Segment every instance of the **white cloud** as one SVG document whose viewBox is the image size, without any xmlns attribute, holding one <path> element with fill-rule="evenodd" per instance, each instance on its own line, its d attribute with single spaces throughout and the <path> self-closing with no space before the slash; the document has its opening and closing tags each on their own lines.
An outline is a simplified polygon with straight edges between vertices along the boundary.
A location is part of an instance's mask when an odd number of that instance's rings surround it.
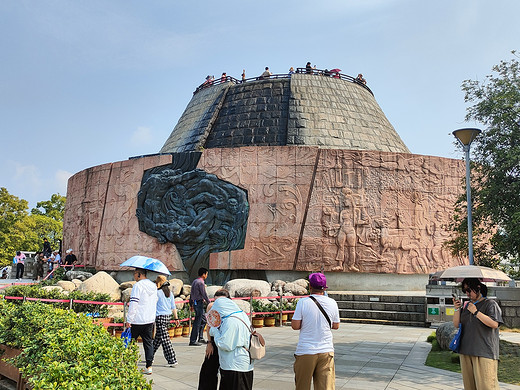
<svg viewBox="0 0 520 390">
<path fill-rule="evenodd" d="M 26 186 L 34 190 L 38 190 L 42 185 L 41 175 L 39 170 L 37 166 L 31 164 L 25 165 L 18 162 L 13 162 L 14 166 L 14 177 L 17 182 L 22 182 Z"/>
<path fill-rule="evenodd" d="M 66 196 L 67 190 L 67 186 L 68 180 L 73 174 L 67 171 L 61 169 L 55 172 L 55 181 L 57 185 L 58 191 L 60 195 Z"/>
<path fill-rule="evenodd" d="M 153 138 L 152 132 L 150 128 L 144 127 L 138 127 L 133 133 L 130 139 L 132 145 L 135 146 L 139 146 L 148 145 L 152 142 Z"/>
</svg>

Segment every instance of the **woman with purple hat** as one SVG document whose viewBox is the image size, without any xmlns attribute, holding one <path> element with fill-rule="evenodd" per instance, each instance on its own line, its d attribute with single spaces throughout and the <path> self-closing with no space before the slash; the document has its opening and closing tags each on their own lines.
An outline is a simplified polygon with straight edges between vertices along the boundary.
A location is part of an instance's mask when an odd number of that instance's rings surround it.
<svg viewBox="0 0 520 390">
<path fill-rule="evenodd" d="M 294 367 L 296 390 L 310 390 L 312 380 L 315 390 L 330 390 L 335 389 L 334 349 L 331 329 L 338 329 L 340 322 L 338 306 L 336 302 L 325 295 L 325 290 L 328 288 L 325 275 L 321 273 L 314 273 L 309 276 L 310 296 L 299 300 L 293 316 L 291 325 L 294 330 L 300 330 L 299 339 L 296 350 Z"/>
</svg>

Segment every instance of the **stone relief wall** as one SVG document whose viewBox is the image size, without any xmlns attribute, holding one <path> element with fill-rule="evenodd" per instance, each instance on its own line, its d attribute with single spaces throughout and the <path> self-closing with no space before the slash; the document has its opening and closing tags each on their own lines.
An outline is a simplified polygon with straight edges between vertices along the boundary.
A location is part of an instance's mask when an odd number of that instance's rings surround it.
<svg viewBox="0 0 520 390">
<path fill-rule="evenodd" d="M 235 171 L 236 181 L 248 189 L 251 213 L 244 250 L 211 255 L 211 267 L 220 269 L 313 270 L 348 272 L 401 273 L 428 273 L 461 263 L 441 246 L 450 234 L 443 228 L 447 223 L 455 201 L 462 189 L 460 181 L 464 174 L 464 167 L 460 161 L 435 157 L 398 153 L 309 148 L 256 148 L 249 151 L 249 155 L 235 150 L 235 162 L 258 174 L 256 184 L 243 183 L 245 172 Z M 209 169 L 218 176 L 227 170 L 224 157 L 207 151 L 199 167 Z"/>
<path fill-rule="evenodd" d="M 147 169 L 172 162 L 171 155 L 162 155 L 129 160 L 98 166 L 81 171 L 70 178 L 68 183 L 67 198 L 64 220 L 64 248 L 73 248 L 81 263 L 104 270 L 118 270 L 121 263 L 128 258 L 137 254 L 159 258 L 172 270 L 182 270 L 183 266 L 179 255 L 173 243 L 161 244 L 153 237 L 139 231 L 137 219 L 135 215 L 137 204 L 137 194 L 140 188 L 143 172 Z"/>
<path fill-rule="evenodd" d="M 455 200 L 463 190 L 461 180 L 464 176 L 464 162 L 457 160 L 400 153 L 285 146 L 281 147 L 248 147 L 204 150 L 197 168 L 246 190 L 250 207 L 244 249 L 210 254 L 210 268 L 216 269 L 300 270 L 316 271 L 395 273 L 427 273 L 460 264 L 460 260 L 454 258 L 441 246 L 449 235 L 444 228 L 452 211 Z M 143 172 L 152 167 L 171 163 L 171 156 L 163 155 L 98 166 L 78 173 L 69 180 L 68 199 L 64 223 L 64 245 L 75 249 L 81 262 L 103 269 L 118 269 L 118 264 L 134 254 L 153 256 L 165 261 L 171 270 L 182 270 L 183 266 L 175 246 L 170 243 L 160 244 L 157 239 L 139 231 L 135 210 Z"/>
</svg>

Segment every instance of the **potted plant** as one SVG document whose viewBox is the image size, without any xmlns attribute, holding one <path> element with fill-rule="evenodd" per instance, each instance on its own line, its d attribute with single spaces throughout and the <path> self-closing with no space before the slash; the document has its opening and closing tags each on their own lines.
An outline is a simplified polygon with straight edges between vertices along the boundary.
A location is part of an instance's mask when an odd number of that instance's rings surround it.
<svg viewBox="0 0 520 390">
<path fill-rule="evenodd" d="M 264 307 L 264 306 L 260 300 L 254 299 L 252 302 L 252 317 L 251 321 L 254 328 L 260 328 L 264 326 L 265 315 L 263 313 L 265 312 Z M 260 314 L 255 314 L 258 313 Z"/>
</svg>

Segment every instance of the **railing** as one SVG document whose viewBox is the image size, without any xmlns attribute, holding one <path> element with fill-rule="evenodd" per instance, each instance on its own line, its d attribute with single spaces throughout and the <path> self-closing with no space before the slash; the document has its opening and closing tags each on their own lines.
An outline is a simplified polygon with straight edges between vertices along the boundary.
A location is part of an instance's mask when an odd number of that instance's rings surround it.
<svg viewBox="0 0 520 390">
<path fill-rule="evenodd" d="M 230 82 L 234 84 L 240 84 L 250 82 L 273 79 L 289 79 L 292 74 L 286 73 L 281 74 L 273 74 L 269 76 L 260 76 L 239 80 L 231 76 L 221 77 L 210 81 L 206 81 L 197 87 L 193 94 L 200 92 L 200 91 L 213 86 Z M 305 74 L 332 78 L 349 82 L 354 83 L 364 88 L 373 95 L 374 95 L 370 88 L 366 84 L 354 77 L 337 72 L 332 72 L 329 70 L 300 68 L 296 68 L 295 74 Z"/>
<path fill-rule="evenodd" d="M 119 302 L 113 302 L 91 301 L 67 299 L 57 299 L 39 298 L 11 296 L 1 296 L 2 299 L 15 301 L 20 300 L 24 302 L 31 301 L 37 301 L 49 303 L 69 303 L 69 310 L 72 310 L 74 303 L 80 304 L 101 305 L 123 306 L 124 323 L 106 323 L 102 325 L 108 328 L 109 327 L 123 327 L 125 323 L 127 303 Z M 281 320 L 283 314 L 290 313 L 294 313 L 294 310 L 285 310 L 281 309 L 273 312 L 253 312 L 253 300 L 259 299 L 278 300 L 281 308 L 284 299 L 299 299 L 307 296 L 281 296 L 253 297 L 242 297 L 230 298 L 233 300 L 245 300 L 249 301 L 249 317 L 251 318 L 257 315 L 269 314 L 278 315 L 280 319 L 280 324 L 283 324 Z M 190 308 L 188 318 L 178 320 L 181 322 L 188 322 L 190 327 L 194 317 Z M 176 301 L 175 303 L 189 304 L 189 300 L 183 300 L 181 301 Z M 10 285 L 18 285 L 22 283 L 14 283 Z M 0 287 L 3 288 L 8 287 L 9 285 Z M 172 319 L 170 323 L 177 321 Z M 214 298 L 209 300 L 214 302 Z M 92 320 L 96 320 L 94 316 Z"/>
</svg>

